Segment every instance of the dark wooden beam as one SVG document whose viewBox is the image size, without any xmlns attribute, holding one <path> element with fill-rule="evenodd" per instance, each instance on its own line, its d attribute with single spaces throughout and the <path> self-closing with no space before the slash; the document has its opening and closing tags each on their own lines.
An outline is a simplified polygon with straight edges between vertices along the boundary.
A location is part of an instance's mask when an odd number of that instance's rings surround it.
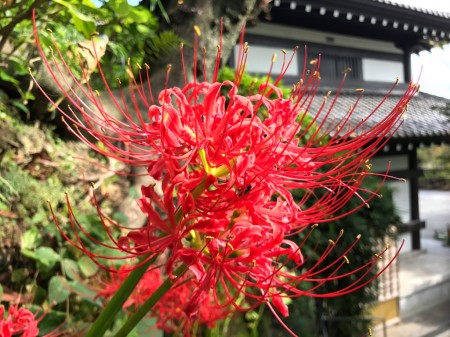
<svg viewBox="0 0 450 337">
<path fill-rule="evenodd" d="M 410 204 L 411 220 L 415 220 L 419 221 L 420 217 L 419 208 L 419 181 L 418 177 L 412 177 L 409 179 L 410 187 Z M 411 171 L 418 171 L 418 164 L 417 153 L 416 148 L 409 153 L 408 160 L 409 161 L 408 166 Z M 412 244 L 412 250 L 421 250 L 420 234 L 420 230 L 416 230 L 411 232 Z"/>
</svg>

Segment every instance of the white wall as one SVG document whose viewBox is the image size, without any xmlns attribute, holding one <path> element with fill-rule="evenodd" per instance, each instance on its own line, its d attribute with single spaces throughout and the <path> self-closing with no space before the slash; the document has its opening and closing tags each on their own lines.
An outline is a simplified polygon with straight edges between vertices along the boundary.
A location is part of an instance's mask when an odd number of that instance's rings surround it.
<svg viewBox="0 0 450 337">
<path fill-rule="evenodd" d="M 392 83 L 396 78 L 398 76 L 400 82 L 404 82 L 404 75 L 403 66 L 402 62 L 384 60 L 365 58 L 362 59 L 363 81 L 373 81 L 388 82 Z"/>
<path fill-rule="evenodd" d="M 385 183 L 393 189 L 393 199 L 396 210 L 401 219 L 402 222 L 406 223 L 411 221 L 410 194 L 410 184 L 409 180 L 403 181 L 388 179 Z M 408 169 L 408 156 L 405 154 L 401 155 L 395 155 L 378 157 L 371 159 L 372 171 L 381 173 L 385 173 L 390 161 L 390 171 L 399 170 L 404 170 Z M 398 236 L 398 244 L 404 240 L 406 240 L 401 252 L 402 253 L 411 251 L 411 233 L 405 233 Z"/>
<path fill-rule="evenodd" d="M 246 66 L 246 71 L 257 74 L 266 75 L 270 68 L 274 54 L 277 54 L 272 72 L 272 74 L 280 74 L 281 69 L 283 62 L 283 58 L 286 57 L 286 62 L 288 62 L 292 54 L 291 50 L 286 49 L 287 55 L 284 55 L 280 48 L 267 47 L 263 46 L 249 45 Z M 298 58 L 295 55 L 288 69 L 285 74 L 290 75 L 299 76 Z M 234 46 L 234 64 L 238 64 L 239 50 L 239 46 Z"/>
</svg>

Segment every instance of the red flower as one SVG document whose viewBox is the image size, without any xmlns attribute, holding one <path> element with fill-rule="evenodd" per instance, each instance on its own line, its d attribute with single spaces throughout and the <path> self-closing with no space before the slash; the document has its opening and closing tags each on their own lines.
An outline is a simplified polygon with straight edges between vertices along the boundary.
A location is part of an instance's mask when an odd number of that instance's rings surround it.
<svg viewBox="0 0 450 337">
<path fill-rule="evenodd" d="M 38 321 L 35 317 L 35 315 L 28 310 L 22 307 L 14 306 L 10 306 L 5 318 L 5 310 L 3 306 L 0 306 L 0 337 L 11 337 L 15 336 L 28 337 L 34 337 L 38 336 L 39 332 L 38 325 Z"/>
<path fill-rule="evenodd" d="M 196 284 L 192 278 L 180 280 L 170 289 L 152 309 L 149 316 L 157 318 L 156 328 L 170 333 L 179 332 L 183 332 L 185 336 L 189 336 L 193 322 L 197 322 L 212 329 L 218 321 L 222 320 L 230 314 L 230 310 L 222 307 L 214 303 L 214 299 L 208 292 L 204 293 L 197 297 L 195 295 Z M 146 272 L 125 304 L 123 308 L 137 307 L 146 301 L 150 296 L 163 282 L 161 273 L 159 269 L 152 269 Z M 109 274 L 111 278 L 102 282 L 102 289 L 98 291 L 97 297 L 110 298 L 116 292 L 128 275 L 130 268 L 123 266 L 117 272 Z M 200 308 L 196 312 L 189 315 L 192 297 Z"/>
<path fill-rule="evenodd" d="M 320 80 L 319 61 L 304 73 L 287 98 L 277 86 L 291 62 L 285 58 L 280 75 L 270 84 L 268 80 L 252 94 L 245 96 L 238 94 L 247 51 L 243 43 L 234 81 L 217 82 L 221 50 L 219 46 L 212 82 L 195 80 L 182 86 L 161 90 L 156 103 L 147 84 L 131 78 L 131 89 L 135 104 L 129 108 L 116 101 L 116 108 L 123 115 L 119 118 L 110 115 L 90 87 L 85 88 L 72 76 L 80 93 L 67 87 L 58 78 L 70 71 L 58 49 L 59 60 L 47 61 L 38 42 L 40 51 L 50 73 L 70 101 L 78 115 L 63 112 L 69 129 L 88 145 L 100 153 L 133 165 L 147 166 L 149 176 L 161 182 L 163 195 L 159 196 L 152 186 L 144 186 L 139 204 L 149 221 L 143 228 L 129 228 L 129 234 L 119 239 L 110 234 L 111 243 L 103 244 L 127 253 L 126 258 L 167 253 L 166 270 L 170 277 L 174 266 L 181 263 L 188 265 L 195 288 L 192 297 L 183 307 L 183 315 L 173 317 L 198 317 L 206 300 L 212 297 L 216 306 L 248 310 L 262 302 L 270 303 L 285 316 L 289 313 L 282 297 L 307 296 L 337 296 L 356 290 L 368 283 L 364 276 L 375 266 L 377 257 L 351 272 L 340 273 L 353 244 L 336 261 L 323 263 L 339 241 L 339 237 L 318 255 L 317 262 L 302 255 L 301 249 L 309 235 L 300 243 L 295 242 L 295 235 L 312 225 L 336 219 L 335 215 L 354 195 L 362 201 L 357 208 L 365 206 L 378 192 L 362 190 L 361 184 L 370 172 L 369 160 L 389 139 L 401 123 L 403 112 L 419 87 L 411 83 L 393 110 L 383 116 L 375 126 L 369 127 L 367 122 L 380 108 L 356 125 L 350 124 L 350 116 L 356 108 L 356 103 L 343 121 L 328 123 L 342 86 L 337 91 L 334 97 L 327 96 L 313 118 L 308 117 Z M 321 294 L 318 290 L 323 283 L 352 275 L 355 271 L 363 273 L 350 286 L 331 294 Z M 87 251 L 78 233 L 75 240 L 66 237 L 95 261 L 105 257 Z M 69 206 L 73 230 L 83 230 L 76 220 Z M 110 232 L 111 223 L 99 210 L 105 229 Z M 312 283 L 310 290 L 299 290 L 298 285 L 304 281 Z M 300 200 L 295 200 L 291 193 L 294 189 L 303 191 Z M 238 298 L 244 294 L 251 305 L 241 306 Z M 99 65 L 107 92 L 111 92 Z M 131 108 L 137 117 L 131 118 Z M 84 136 L 85 132 L 95 140 Z M 147 68 L 144 75 L 149 76 Z"/>
</svg>

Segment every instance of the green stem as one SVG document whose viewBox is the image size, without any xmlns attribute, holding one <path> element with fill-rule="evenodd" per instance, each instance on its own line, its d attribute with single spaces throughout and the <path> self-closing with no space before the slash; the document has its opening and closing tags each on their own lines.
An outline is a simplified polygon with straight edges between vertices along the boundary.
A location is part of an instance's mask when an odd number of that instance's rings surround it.
<svg viewBox="0 0 450 337">
<path fill-rule="evenodd" d="M 173 285 L 173 282 L 168 276 L 165 281 L 161 285 L 151 296 L 148 300 L 137 309 L 132 316 L 131 315 L 122 327 L 113 337 L 126 337 L 133 329 L 161 298 Z M 174 276 L 179 276 L 184 273 L 187 269 L 187 265 L 182 265 L 173 272 Z"/>
<path fill-rule="evenodd" d="M 151 264 L 156 260 L 156 256 L 151 258 L 141 266 L 130 273 L 119 289 L 106 306 L 90 328 L 85 337 L 102 337 L 106 331 L 113 323 L 118 312 L 122 309 L 123 305 Z"/>
</svg>

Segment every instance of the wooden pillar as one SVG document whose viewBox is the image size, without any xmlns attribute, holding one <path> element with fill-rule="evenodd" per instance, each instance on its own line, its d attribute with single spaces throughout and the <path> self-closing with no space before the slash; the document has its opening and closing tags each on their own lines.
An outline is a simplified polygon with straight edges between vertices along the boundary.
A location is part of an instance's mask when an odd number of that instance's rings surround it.
<svg viewBox="0 0 450 337">
<path fill-rule="evenodd" d="M 405 83 L 408 83 L 411 79 L 411 49 L 408 45 L 403 47 L 403 54 L 404 52 L 403 59 L 404 75 Z"/>
<path fill-rule="evenodd" d="M 410 188 L 410 203 L 411 221 L 420 220 L 419 207 L 419 175 L 417 155 L 417 150 L 415 146 L 409 153 L 408 156 L 408 166 L 410 170 L 416 173 L 411 176 L 409 180 Z M 411 231 L 412 241 L 412 250 L 421 250 L 420 235 L 420 229 Z"/>
</svg>

